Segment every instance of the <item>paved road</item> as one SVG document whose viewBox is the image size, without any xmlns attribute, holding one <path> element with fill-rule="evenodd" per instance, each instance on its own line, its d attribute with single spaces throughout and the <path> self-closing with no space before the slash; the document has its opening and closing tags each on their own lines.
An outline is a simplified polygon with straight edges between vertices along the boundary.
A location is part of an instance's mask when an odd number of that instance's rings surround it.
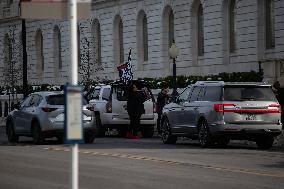
<svg viewBox="0 0 284 189">
<path fill-rule="evenodd" d="M 142 139 L 137 141 L 119 138 L 109 137 L 107 138 L 97 138 L 94 144 L 85 145 L 81 145 L 79 154 L 80 162 L 80 189 L 107 188 L 131 189 L 135 188 L 173 188 L 177 189 L 182 188 L 202 189 L 227 188 L 244 188 L 248 189 L 273 188 L 279 189 L 284 187 L 284 151 L 275 149 L 268 151 L 257 150 L 255 146 L 241 146 L 234 144 L 225 149 L 201 149 L 194 141 L 186 140 L 179 140 L 177 145 L 166 145 L 162 144 L 159 138 L 147 139 Z M 45 145 L 33 146 L 29 138 L 24 138 L 21 143 L 14 145 L 8 143 L 6 138 L 0 129 L 0 179 L 0 188 L 7 189 L 61 189 L 70 188 L 68 184 L 69 180 L 70 160 L 70 147 L 66 145 L 58 145 L 53 141 L 48 141 Z"/>
</svg>

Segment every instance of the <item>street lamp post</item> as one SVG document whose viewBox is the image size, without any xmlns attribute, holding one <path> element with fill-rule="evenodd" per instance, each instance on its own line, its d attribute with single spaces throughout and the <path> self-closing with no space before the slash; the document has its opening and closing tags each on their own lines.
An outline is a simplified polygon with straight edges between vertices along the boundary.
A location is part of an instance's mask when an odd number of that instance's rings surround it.
<svg viewBox="0 0 284 189">
<path fill-rule="evenodd" d="M 179 48 L 175 45 L 175 41 L 173 39 L 173 42 L 169 50 L 169 54 L 170 56 L 173 60 L 173 88 L 172 97 L 173 101 L 175 101 L 178 94 L 177 90 L 176 75 L 176 59 L 179 54 Z"/>
</svg>

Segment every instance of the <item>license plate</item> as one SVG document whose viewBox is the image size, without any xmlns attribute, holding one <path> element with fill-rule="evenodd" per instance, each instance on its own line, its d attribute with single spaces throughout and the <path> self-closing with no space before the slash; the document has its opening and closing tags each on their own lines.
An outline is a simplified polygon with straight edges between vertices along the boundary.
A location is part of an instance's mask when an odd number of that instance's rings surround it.
<svg viewBox="0 0 284 189">
<path fill-rule="evenodd" d="M 252 114 L 248 114 L 246 117 L 246 120 L 256 120 L 256 115 Z"/>
</svg>

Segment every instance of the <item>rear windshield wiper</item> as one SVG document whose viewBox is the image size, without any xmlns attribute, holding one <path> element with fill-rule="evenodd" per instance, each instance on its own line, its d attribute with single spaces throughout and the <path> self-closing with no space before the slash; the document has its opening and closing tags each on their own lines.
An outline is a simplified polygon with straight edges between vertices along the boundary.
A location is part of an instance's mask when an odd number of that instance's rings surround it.
<svg viewBox="0 0 284 189">
<path fill-rule="evenodd" d="M 251 101 L 256 99 L 254 98 L 250 97 L 252 98 L 242 98 L 242 100 L 250 100 Z"/>
</svg>

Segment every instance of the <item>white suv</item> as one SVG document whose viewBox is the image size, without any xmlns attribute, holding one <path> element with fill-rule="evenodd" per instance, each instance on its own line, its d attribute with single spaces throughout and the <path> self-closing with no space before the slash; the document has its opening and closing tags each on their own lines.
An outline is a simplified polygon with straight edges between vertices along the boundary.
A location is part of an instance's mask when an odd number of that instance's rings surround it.
<svg viewBox="0 0 284 189">
<path fill-rule="evenodd" d="M 121 136 L 126 135 L 127 127 L 130 123 L 129 117 L 127 111 L 127 103 L 126 88 L 121 82 L 115 82 L 110 85 L 101 85 L 97 86 L 87 93 L 87 98 L 89 103 L 93 105 L 97 120 L 97 136 L 104 136 L 106 130 L 109 129 L 117 129 L 117 130 Z M 140 126 L 139 130 L 141 131 L 143 137 L 148 138 L 152 137 L 154 133 L 154 128 L 156 124 L 157 116 L 155 109 L 155 105 L 154 98 L 152 98 L 144 102 L 145 114 L 142 114 Z M 148 85 L 142 80 L 135 80 L 142 85 Z"/>
</svg>

